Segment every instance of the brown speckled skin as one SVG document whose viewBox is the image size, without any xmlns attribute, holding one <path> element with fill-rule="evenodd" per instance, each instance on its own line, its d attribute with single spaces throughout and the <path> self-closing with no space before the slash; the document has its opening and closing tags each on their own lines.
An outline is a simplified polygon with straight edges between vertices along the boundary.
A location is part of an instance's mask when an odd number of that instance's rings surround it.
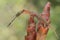
<svg viewBox="0 0 60 40">
<path fill-rule="evenodd" d="M 34 22 L 34 16 L 30 15 L 30 17 L 28 23 L 27 32 L 27 36 L 26 34 L 25 40 L 36 40 L 36 29 L 35 31 L 36 27 L 36 24 Z"/>
<path fill-rule="evenodd" d="M 37 31 L 36 33 L 36 24 L 34 22 L 34 15 L 31 15 L 30 13 L 32 12 L 25 11 L 28 12 L 30 15 L 30 20 L 29 18 L 27 30 L 27 35 L 25 36 L 25 40 L 45 40 L 47 34 L 49 29 L 50 19 L 50 2 L 48 2 L 45 6 L 43 12 L 39 15 L 45 20 L 46 20 L 46 21 L 48 24 L 47 26 L 44 22 L 44 21 L 40 20 L 38 20 Z"/>
<path fill-rule="evenodd" d="M 44 24 L 44 22 L 43 21 L 39 21 L 38 25 L 37 34 L 36 40 L 45 40 L 47 34 L 49 29 L 49 25 Z M 48 2 L 45 6 L 43 11 L 40 16 L 47 21 L 48 24 L 50 24 L 50 2 Z"/>
</svg>

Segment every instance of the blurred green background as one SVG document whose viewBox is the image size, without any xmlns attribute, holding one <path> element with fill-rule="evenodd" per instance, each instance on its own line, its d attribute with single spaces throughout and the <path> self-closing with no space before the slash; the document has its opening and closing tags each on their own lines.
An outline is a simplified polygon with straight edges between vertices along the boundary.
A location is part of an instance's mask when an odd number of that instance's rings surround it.
<svg viewBox="0 0 60 40">
<path fill-rule="evenodd" d="M 57 38 L 54 32 L 50 27 L 50 29 L 47 36 L 46 40 L 60 40 L 60 0 L 0 0 L 0 40 L 24 40 L 24 37 L 26 34 L 27 21 L 29 17 L 29 15 L 27 14 L 23 14 L 14 20 L 14 22 L 9 26 L 11 27 L 7 27 L 8 23 L 13 19 L 16 13 L 24 9 L 25 9 L 36 12 L 41 13 L 46 3 L 49 1 L 51 2 L 51 12 L 50 10 L 51 14 L 51 26 L 54 27 L 59 38 Z"/>
</svg>

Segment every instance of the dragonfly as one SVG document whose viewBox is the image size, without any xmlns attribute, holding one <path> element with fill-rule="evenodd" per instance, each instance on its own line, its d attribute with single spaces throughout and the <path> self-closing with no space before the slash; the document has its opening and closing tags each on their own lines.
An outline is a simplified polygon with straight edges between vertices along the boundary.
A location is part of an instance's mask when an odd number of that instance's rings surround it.
<svg viewBox="0 0 60 40">
<path fill-rule="evenodd" d="M 47 3 L 44 8 L 42 13 L 40 14 L 33 12 L 32 12 L 28 10 L 23 9 L 22 11 L 17 13 L 15 16 L 15 18 L 13 18 L 13 20 L 6 26 L 9 27 L 11 25 L 16 18 L 25 12 L 25 14 L 29 14 L 30 16 L 29 20 L 28 21 L 27 34 L 25 37 L 25 40 L 45 40 L 46 36 L 50 27 L 51 28 L 53 29 L 56 36 L 58 39 L 58 37 L 53 27 L 50 26 L 50 2 L 47 2 Z M 38 20 L 37 31 L 36 30 L 36 23 L 34 22 L 34 18 L 35 16 Z"/>
</svg>

